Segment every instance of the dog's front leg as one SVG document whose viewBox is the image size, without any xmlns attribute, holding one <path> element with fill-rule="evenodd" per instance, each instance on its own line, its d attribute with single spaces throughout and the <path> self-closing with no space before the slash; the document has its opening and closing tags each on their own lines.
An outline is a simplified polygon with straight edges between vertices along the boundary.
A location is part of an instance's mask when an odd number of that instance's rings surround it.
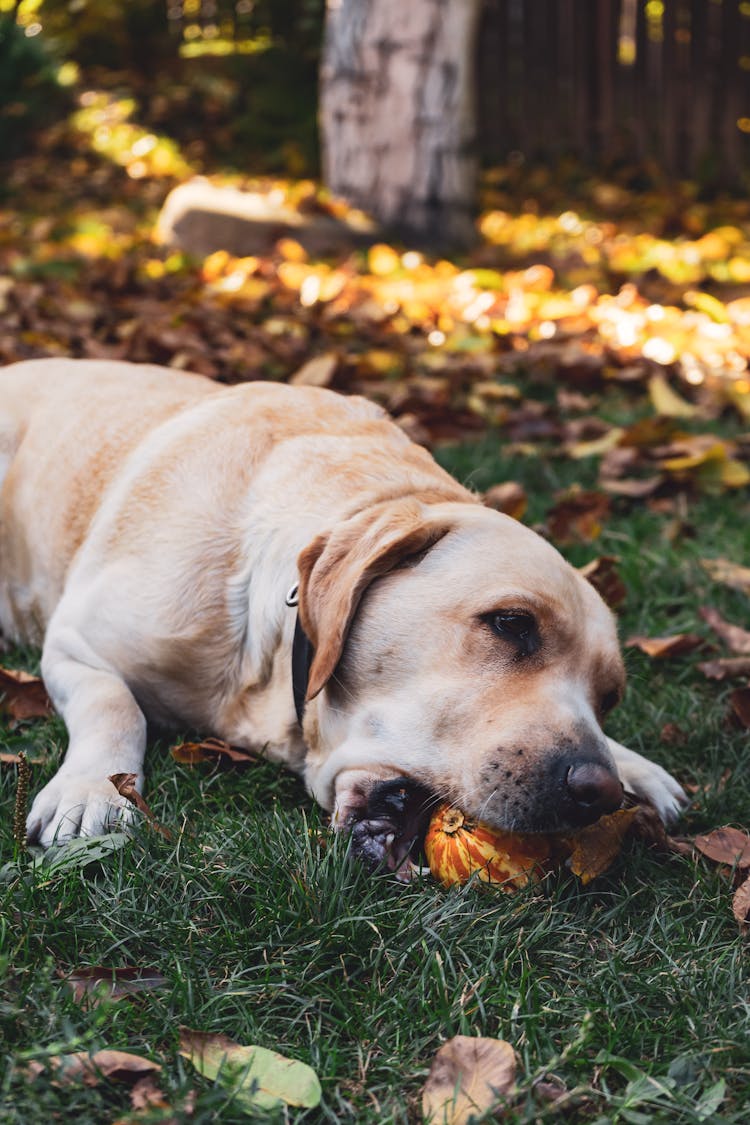
<svg viewBox="0 0 750 1125">
<path fill-rule="evenodd" d="M 136 774 L 140 788 L 146 741 L 146 720 L 128 687 L 114 670 L 103 665 L 91 648 L 75 630 L 67 628 L 48 635 L 42 658 L 42 673 L 50 698 L 65 721 L 69 735 L 69 747 L 61 768 L 34 800 L 27 822 L 28 839 L 46 846 L 77 836 L 98 835 L 129 819 L 133 808 L 108 779 L 114 773 L 126 772 Z"/>
<path fill-rule="evenodd" d="M 680 814 L 689 805 L 689 799 L 680 785 L 667 771 L 657 764 L 607 737 L 609 748 L 614 758 L 618 774 L 626 792 L 642 798 L 654 805 L 662 820 L 668 826 L 676 821 Z"/>
</svg>

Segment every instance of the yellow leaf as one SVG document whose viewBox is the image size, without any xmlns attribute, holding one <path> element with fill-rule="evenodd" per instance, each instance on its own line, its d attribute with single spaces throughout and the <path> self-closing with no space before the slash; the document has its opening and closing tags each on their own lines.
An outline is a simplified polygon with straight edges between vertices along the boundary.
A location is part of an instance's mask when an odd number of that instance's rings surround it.
<svg viewBox="0 0 750 1125">
<path fill-rule="evenodd" d="M 696 407 L 689 403 L 673 390 L 663 375 L 657 372 L 650 379 L 648 385 L 649 394 L 656 413 L 664 417 L 678 417 L 687 418 L 694 417 L 698 411 Z"/>
<path fill-rule="evenodd" d="M 368 266 L 371 273 L 377 276 L 387 276 L 401 268 L 401 259 L 393 248 L 385 244 L 375 244 L 368 250 Z"/>
<path fill-rule="evenodd" d="M 611 451 L 618 446 L 625 432 L 623 428 L 613 427 L 600 437 L 589 441 L 574 442 L 566 446 L 566 454 L 575 459 L 580 459 L 590 456 L 600 456 Z"/>
<path fill-rule="evenodd" d="M 724 485 L 729 488 L 740 488 L 745 486 L 750 483 L 750 471 L 744 463 L 731 459 L 724 462 L 721 467 L 721 480 Z"/>
<path fill-rule="evenodd" d="M 679 472 L 699 467 L 711 461 L 723 462 L 727 460 L 727 448 L 724 442 L 718 440 L 711 443 L 707 443 L 702 447 L 696 448 L 694 452 L 689 452 L 680 456 L 670 457 L 662 461 L 660 467 L 671 472 Z"/>
</svg>

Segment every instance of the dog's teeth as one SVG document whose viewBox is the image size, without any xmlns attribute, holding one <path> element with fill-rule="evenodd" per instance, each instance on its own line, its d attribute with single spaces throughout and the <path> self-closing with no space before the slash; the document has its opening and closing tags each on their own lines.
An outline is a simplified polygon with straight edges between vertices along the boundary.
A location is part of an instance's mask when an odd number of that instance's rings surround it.
<svg viewBox="0 0 750 1125">
<path fill-rule="evenodd" d="M 395 833 L 388 833 L 385 837 L 385 844 L 389 849 L 394 842 L 395 838 Z"/>
</svg>

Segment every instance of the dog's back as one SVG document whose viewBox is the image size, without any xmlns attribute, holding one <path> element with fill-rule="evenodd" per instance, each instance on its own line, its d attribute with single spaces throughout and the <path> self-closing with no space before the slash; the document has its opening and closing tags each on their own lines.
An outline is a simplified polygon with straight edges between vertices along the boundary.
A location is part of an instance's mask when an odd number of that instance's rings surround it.
<svg viewBox="0 0 750 1125">
<path fill-rule="evenodd" d="M 41 642 L 47 619 L 59 598 L 68 567 L 83 539 L 104 492 L 126 457 L 153 427 L 218 388 L 207 379 L 161 368 L 100 361 L 45 359 L 18 363 L 0 371 L 0 627 L 8 637 Z"/>
</svg>

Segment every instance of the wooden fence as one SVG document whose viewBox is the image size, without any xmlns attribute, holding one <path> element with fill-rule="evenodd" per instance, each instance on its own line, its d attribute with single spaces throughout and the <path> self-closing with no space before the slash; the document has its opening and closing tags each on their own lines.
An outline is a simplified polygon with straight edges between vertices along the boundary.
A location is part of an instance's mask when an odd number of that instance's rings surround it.
<svg viewBox="0 0 750 1125">
<path fill-rule="evenodd" d="M 741 182 L 750 171 L 750 3 L 745 0 L 486 0 L 479 45 L 479 146 L 485 162 L 503 162 L 514 150 L 532 159 L 570 152 L 600 164 L 653 159 L 671 176 L 691 176 L 713 184 Z"/>
</svg>

